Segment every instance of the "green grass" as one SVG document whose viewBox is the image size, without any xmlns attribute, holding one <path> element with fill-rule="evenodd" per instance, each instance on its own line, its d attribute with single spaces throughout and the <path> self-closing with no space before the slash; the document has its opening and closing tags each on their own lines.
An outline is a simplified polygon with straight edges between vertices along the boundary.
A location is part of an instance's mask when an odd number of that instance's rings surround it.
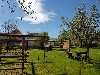
<svg viewBox="0 0 100 75">
<path fill-rule="evenodd" d="M 90 58 L 94 60 L 100 60 L 100 49 L 94 48 L 90 48 L 89 52 L 90 50 L 89 54 Z M 84 52 L 88 49 L 84 48 L 80 48 L 78 47 L 71 50 L 71 53 L 72 51 L 75 55 L 75 52 Z"/>
<path fill-rule="evenodd" d="M 32 50 L 28 51 L 30 52 L 29 56 L 28 61 L 31 61 L 35 63 L 35 69 L 36 75 L 79 75 L 80 71 L 80 66 L 82 66 L 81 73 L 81 75 L 100 75 L 100 74 L 99 70 L 100 70 L 99 68 L 98 70 L 96 66 L 95 68 L 96 64 L 95 66 L 92 64 L 90 64 L 84 61 L 83 64 L 81 65 L 80 63 L 83 63 L 81 62 L 75 60 L 69 59 L 67 54 L 64 52 L 60 52 L 55 49 L 52 51 L 50 51 L 46 52 L 46 56 L 47 56 L 45 60 L 46 61 L 44 64 L 44 55 L 43 57 L 44 51 L 40 50 L 38 50 L 34 49 L 36 50 Z M 90 49 L 90 56 L 93 60 L 91 61 L 100 60 L 100 50 L 98 49 Z M 82 51 L 86 51 L 85 47 L 84 49 L 79 48 L 75 48 L 75 49 L 70 50 L 74 53 L 75 52 Z M 37 60 L 38 58 L 39 55 L 39 60 Z"/>
<path fill-rule="evenodd" d="M 29 50 L 29 53 L 28 62 L 34 62 L 34 66 L 36 75 L 80 75 L 80 67 L 82 67 L 81 70 L 81 75 L 100 75 L 100 62 L 98 65 L 98 63 L 100 59 L 100 49 L 90 49 L 90 58 L 92 59 L 91 61 L 96 64 L 90 64 L 85 61 L 81 62 L 83 61 L 78 61 L 71 59 L 69 59 L 67 54 L 65 52 L 59 51 L 59 48 L 56 48 L 51 51 L 46 52 L 46 56 L 47 56 L 44 61 L 44 51 L 42 50 L 35 49 Z M 71 53 L 72 51 L 74 56 L 75 54 L 75 52 L 86 51 L 86 49 L 84 48 L 77 48 L 79 47 L 71 49 Z M 31 68 L 30 64 L 27 68 L 27 72 L 30 73 L 31 73 Z M 13 60 L 12 58 L 11 60 Z M 45 64 L 44 62 L 45 60 Z M 83 64 L 80 64 L 81 63 Z"/>
</svg>

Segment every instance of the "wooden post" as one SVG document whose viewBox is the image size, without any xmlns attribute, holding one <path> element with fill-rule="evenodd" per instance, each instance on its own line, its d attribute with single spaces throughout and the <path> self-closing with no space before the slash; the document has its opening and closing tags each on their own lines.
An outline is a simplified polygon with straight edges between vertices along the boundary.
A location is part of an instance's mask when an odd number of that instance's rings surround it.
<svg viewBox="0 0 100 75">
<path fill-rule="evenodd" d="M 46 58 L 45 49 L 44 51 L 44 64 L 45 62 L 45 56 Z"/>
<path fill-rule="evenodd" d="M 32 70 L 32 75 L 36 75 L 35 72 L 33 64 L 33 62 L 31 62 Z"/>
<path fill-rule="evenodd" d="M 2 53 L 2 44 L 0 42 L 0 56 Z M 1 61 L 1 56 L 0 58 L 0 63 Z"/>
<path fill-rule="evenodd" d="M 26 41 L 26 50 L 28 50 L 28 41 Z"/>
<path fill-rule="evenodd" d="M 25 37 L 22 37 L 22 73 L 23 75 L 24 67 L 24 57 L 25 45 Z"/>
</svg>

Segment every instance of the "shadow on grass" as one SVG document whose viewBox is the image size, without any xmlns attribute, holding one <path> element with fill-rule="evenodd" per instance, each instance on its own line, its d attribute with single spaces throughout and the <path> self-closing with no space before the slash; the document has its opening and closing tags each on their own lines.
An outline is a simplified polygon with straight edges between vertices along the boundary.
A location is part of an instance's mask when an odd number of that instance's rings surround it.
<svg viewBox="0 0 100 75">
<path fill-rule="evenodd" d="M 52 62 L 46 61 L 43 63 L 54 63 Z"/>
<path fill-rule="evenodd" d="M 76 49 L 78 47 L 74 46 L 69 47 L 72 49 Z"/>
<path fill-rule="evenodd" d="M 23 73 L 26 75 L 33 75 L 28 73 L 27 73 Z M 23 75 L 23 74 L 19 74 L 22 75 Z M 34 75 L 36 75 L 35 73 Z"/>
<path fill-rule="evenodd" d="M 55 48 L 54 48 L 51 50 L 59 50 Z"/>
<path fill-rule="evenodd" d="M 66 73 L 62 73 L 64 74 L 59 74 L 62 75 L 69 75 Z"/>
<path fill-rule="evenodd" d="M 96 68 L 94 69 L 99 69 L 100 71 L 100 60 L 95 60 L 91 59 L 93 60 L 89 62 L 92 64 L 94 64 L 92 65 Z"/>
<path fill-rule="evenodd" d="M 93 64 L 95 68 L 100 70 L 100 59 L 98 62 L 94 62 Z"/>
</svg>

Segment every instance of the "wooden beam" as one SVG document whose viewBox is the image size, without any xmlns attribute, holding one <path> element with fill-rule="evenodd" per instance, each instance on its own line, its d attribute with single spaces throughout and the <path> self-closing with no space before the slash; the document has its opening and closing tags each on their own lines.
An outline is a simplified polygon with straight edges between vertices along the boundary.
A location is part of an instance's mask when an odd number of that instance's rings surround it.
<svg viewBox="0 0 100 75">
<path fill-rule="evenodd" d="M 23 68 L 3 68 L 1 69 L 0 67 L 0 70 L 12 70 L 21 69 Z M 25 66 L 24 69 L 26 69 Z"/>
<path fill-rule="evenodd" d="M 2 39 L 0 37 L 0 41 L 9 41 L 13 42 L 11 41 L 17 42 L 21 42 L 23 40 L 21 39 L 4 39 L 6 38 Z"/>
<path fill-rule="evenodd" d="M 13 53 L 11 54 L 16 53 L 22 54 L 22 52 L 19 52 L 15 51 L 13 52 L 3 52 L 0 54 L 7 53 Z M 28 50 L 27 52 L 24 52 L 24 54 L 29 54 Z"/>
<path fill-rule="evenodd" d="M 14 34 L 16 35 L 12 34 L 14 35 L 10 34 L 0 34 L 0 36 L 13 37 L 47 37 L 49 35 L 22 35 Z"/>
<path fill-rule="evenodd" d="M 13 58 L 24 57 L 30 57 L 27 55 L 19 55 L 7 56 L 0 55 L 0 58 Z"/>
<path fill-rule="evenodd" d="M 21 62 L 0 62 L 0 64 L 10 64 L 19 63 L 23 63 Z M 23 62 L 26 63 L 32 63 L 30 62 Z"/>
</svg>

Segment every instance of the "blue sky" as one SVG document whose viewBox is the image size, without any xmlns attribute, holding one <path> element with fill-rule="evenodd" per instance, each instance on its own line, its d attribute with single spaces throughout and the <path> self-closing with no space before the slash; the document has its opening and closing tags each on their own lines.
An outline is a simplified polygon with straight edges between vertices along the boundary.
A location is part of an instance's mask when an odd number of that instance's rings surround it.
<svg viewBox="0 0 100 75">
<path fill-rule="evenodd" d="M 12 0 L 8 0 L 11 5 L 7 4 L 7 0 L 1 1 L 3 0 L 0 0 L 0 6 L 1 4 L 0 11 L 0 26 L 5 22 L 3 21 L 7 21 L 9 19 L 13 19 L 14 21 L 18 21 L 19 27 L 23 34 L 26 34 L 27 31 L 35 33 L 35 32 L 39 33 L 37 32 L 48 32 L 50 37 L 56 38 L 57 37 L 58 37 L 60 30 L 62 30 L 61 26 L 60 28 L 61 22 L 61 16 L 65 16 L 65 18 L 69 18 L 70 19 L 74 16 L 76 11 L 75 8 L 81 7 L 83 2 L 84 1 L 84 2 L 88 8 L 87 7 L 87 11 L 91 6 L 92 4 L 96 4 L 98 0 L 29 0 L 25 0 L 24 6 L 27 7 L 29 2 L 34 2 L 30 5 L 33 7 L 29 7 L 32 9 L 27 9 L 28 12 L 31 12 L 33 10 L 36 12 L 31 15 L 27 15 L 23 10 L 22 12 L 23 8 L 21 8 L 21 6 L 18 2 L 18 0 Z M 13 7 L 14 11 L 15 12 L 11 13 L 11 9 L 9 9 L 9 6 L 13 6 L 13 3 L 15 3 L 16 7 Z M 24 0 L 19 0 L 21 2 Z M 21 17 L 23 17 L 22 20 L 21 19 L 20 21 Z"/>
</svg>

